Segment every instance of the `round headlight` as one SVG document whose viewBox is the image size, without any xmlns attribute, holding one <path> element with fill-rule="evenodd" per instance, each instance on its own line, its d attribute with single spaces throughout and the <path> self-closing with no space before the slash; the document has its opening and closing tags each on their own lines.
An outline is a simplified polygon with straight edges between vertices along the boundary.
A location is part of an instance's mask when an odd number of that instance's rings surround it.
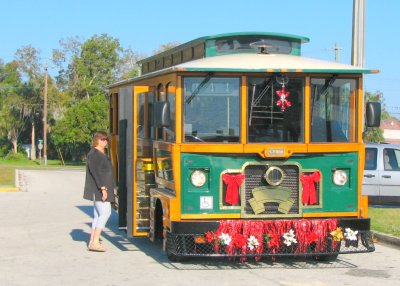
<svg viewBox="0 0 400 286">
<path fill-rule="evenodd" d="M 206 181 L 206 175 L 203 171 L 199 170 L 195 170 L 190 176 L 191 182 L 195 187 L 200 187 L 204 185 Z"/>
<path fill-rule="evenodd" d="M 264 175 L 264 178 L 267 182 L 269 184 L 272 186 L 279 186 L 283 181 L 285 177 L 284 171 L 280 168 L 276 166 L 273 166 L 269 168 L 268 169 Z"/>
<path fill-rule="evenodd" d="M 337 186 L 342 186 L 346 184 L 348 180 L 348 176 L 346 172 L 342 170 L 335 170 L 333 174 L 333 180 L 334 184 L 339 185 Z"/>
</svg>

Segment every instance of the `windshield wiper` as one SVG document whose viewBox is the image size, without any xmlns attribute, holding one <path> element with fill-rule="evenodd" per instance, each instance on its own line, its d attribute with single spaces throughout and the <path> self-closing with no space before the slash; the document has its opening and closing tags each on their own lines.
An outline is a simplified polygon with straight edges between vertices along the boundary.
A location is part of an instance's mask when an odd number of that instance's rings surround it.
<svg viewBox="0 0 400 286">
<path fill-rule="evenodd" d="M 212 73 L 209 73 L 203 80 L 199 85 L 192 93 L 189 97 L 186 98 L 186 104 L 190 104 L 192 100 L 196 97 L 202 88 L 208 83 L 212 76 Z"/>
</svg>

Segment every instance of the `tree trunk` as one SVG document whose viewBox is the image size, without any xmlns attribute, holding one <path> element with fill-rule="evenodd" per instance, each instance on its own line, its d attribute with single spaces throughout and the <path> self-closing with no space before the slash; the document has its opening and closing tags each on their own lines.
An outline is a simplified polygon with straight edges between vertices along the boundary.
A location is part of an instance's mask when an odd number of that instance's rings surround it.
<svg viewBox="0 0 400 286">
<path fill-rule="evenodd" d="M 12 151 L 14 152 L 12 153 L 17 153 L 17 140 L 12 139 L 11 142 L 13 146 Z"/>
<path fill-rule="evenodd" d="M 11 142 L 13 147 L 12 149 L 13 153 L 17 153 L 17 142 L 18 138 L 17 133 L 14 128 L 8 132 L 8 136 L 7 136 L 10 141 Z"/>
<path fill-rule="evenodd" d="M 29 159 L 34 160 L 36 160 L 36 156 L 35 139 L 35 126 L 33 121 L 32 123 L 31 140 L 31 158 Z"/>
</svg>

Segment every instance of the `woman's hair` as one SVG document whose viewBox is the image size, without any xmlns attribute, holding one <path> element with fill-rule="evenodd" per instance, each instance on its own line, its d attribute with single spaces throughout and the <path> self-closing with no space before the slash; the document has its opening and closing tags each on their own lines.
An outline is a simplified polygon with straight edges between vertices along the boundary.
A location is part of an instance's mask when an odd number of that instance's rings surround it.
<svg viewBox="0 0 400 286">
<path fill-rule="evenodd" d="M 93 135 L 92 142 L 92 146 L 93 148 L 97 146 L 98 144 L 100 139 L 104 138 L 108 138 L 108 136 L 106 132 L 102 131 L 96 131 Z"/>
</svg>

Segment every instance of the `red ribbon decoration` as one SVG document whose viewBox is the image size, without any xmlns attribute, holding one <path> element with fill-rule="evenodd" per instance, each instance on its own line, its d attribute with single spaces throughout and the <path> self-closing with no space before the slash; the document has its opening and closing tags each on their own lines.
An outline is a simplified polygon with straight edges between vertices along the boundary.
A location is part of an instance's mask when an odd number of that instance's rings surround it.
<svg viewBox="0 0 400 286">
<path fill-rule="evenodd" d="M 223 174 L 222 178 L 224 183 L 227 185 L 227 190 L 225 198 L 225 202 L 229 204 L 234 205 L 239 203 L 239 187 L 242 183 L 245 177 L 243 174 Z"/>
<path fill-rule="evenodd" d="M 287 247 L 283 245 L 282 236 L 293 228 L 298 242 L 294 248 L 295 253 L 307 253 L 310 251 L 318 253 L 337 248 L 341 242 L 327 240 L 331 232 L 337 228 L 338 223 L 338 219 L 316 219 L 312 220 L 304 219 L 299 220 L 278 220 L 270 221 L 248 220 L 220 220 L 218 229 L 214 232 L 210 231 L 204 234 L 207 241 L 213 245 L 215 254 L 226 253 L 230 255 L 244 255 L 239 259 L 243 262 L 247 260 L 247 254 L 255 255 L 255 260 L 258 261 L 263 253 L 273 255 L 271 260 L 275 260 L 275 253 L 285 253 Z M 250 252 L 247 240 L 251 235 L 255 236 L 260 244 Z M 219 238 L 222 233 L 230 235 L 232 239 L 231 243 L 223 247 Z M 264 244 L 265 236 L 269 236 L 268 242 Z"/>
<path fill-rule="evenodd" d="M 316 195 L 315 182 L 319 182 L 321 177 L 321 175 L 319 171 L 317 171 L 309 175 L 303 174 L 300 176 L 300 180 L 302 184 L 303 188 L 302 199 L 302 203 L 305 205 L 312 205 L 317 203 Z"/>
</svg>

